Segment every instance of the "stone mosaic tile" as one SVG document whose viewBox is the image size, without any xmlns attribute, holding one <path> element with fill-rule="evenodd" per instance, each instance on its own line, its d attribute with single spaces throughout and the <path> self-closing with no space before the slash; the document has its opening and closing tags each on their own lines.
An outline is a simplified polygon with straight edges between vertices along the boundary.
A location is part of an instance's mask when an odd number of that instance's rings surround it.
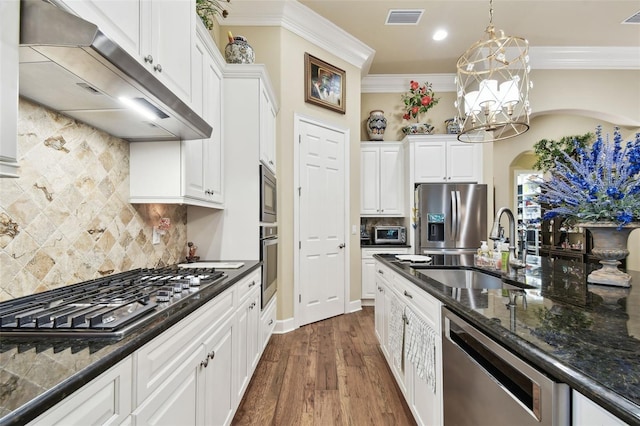
<svg viewBox="0 0 640 426">
<path fill-rule="evenodd" d="M 18 143 L 19 179 L 0 179 L 0 301 L 132 269 L 180 262 L 184 258 L 186 243 L 186 207 L 178 205 L 132 205 L 128 203 L 129 191 L 129 143 L 20 98 L 18 124 Z M 171 219 L 171 228 L 156 246 L 151 244 L 153 226 L 162 216 Z"/>
</svg>

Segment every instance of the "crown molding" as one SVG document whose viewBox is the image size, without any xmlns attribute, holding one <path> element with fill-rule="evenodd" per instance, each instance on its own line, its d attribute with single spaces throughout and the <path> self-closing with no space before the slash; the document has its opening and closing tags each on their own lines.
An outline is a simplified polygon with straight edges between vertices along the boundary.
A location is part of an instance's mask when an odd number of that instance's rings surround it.
<svg viewBox="0 0 640 426">
<path fill-rule="evenodd" d="M 280 26 L 297 35 L 311 43 L 330 52 L 337 57 L 360 69 L 362 77 L 367 75 L 376 51 L 342 29 L 296 1 L 268 0 L 243 0 L 234 2 L 230 15 L 220 23 L 224 25 L 237 26 Z"/>
<path fill-rule="evenodd" d="M 636 46 L 627 47 L 587 46 L 542 47 L 530 47 L 529 50 L 530 61 L 532 69 L 600 69 L 623 70 L 636 70 L 640 69 L 640 49 Z"/>
<path fill-rule="evenodd" d="M 401 93 L 406 92 L 407 88 L 412 80 L 417 81 L 421 83 L 427 81 L 431 83 L 434 92 L 456 92 L 456 86 L 455 81 L 456 73 L 443 73 L 439 74 L 371 74 L 362 78 L 361 83 L 361 93 Z"/>
<path fill-rule="evenodd" d="M 361 69 L 363 91 L 370 93 L 396 91 L 398 86 L 403 86 L 400 92 L 404 91 L 408 82 L 406 75 L 368 75 L 376 51 L 296 0 L 235 0 L 229 8 L 231 12 L 227 18 L 219 21 L 221 25 L 240 26 L 280 26 L 309 42 L 332 53 L 337 57 L 354 66 Z M 532 69 L 568 69 L 572 70 L 583 69 L 640 70 L 640 50 L 637 46 L 625 47 L 585 46 L 566 47 L 544 46 L 531 46 L 529 52 Z M 432 82 L 436 91 L 455 91 L 452 77 L 450 82 L 445 81 L 451 74 L 433 74 L 417 75 L 413 74 L 412 79 Z"/>
</svg>

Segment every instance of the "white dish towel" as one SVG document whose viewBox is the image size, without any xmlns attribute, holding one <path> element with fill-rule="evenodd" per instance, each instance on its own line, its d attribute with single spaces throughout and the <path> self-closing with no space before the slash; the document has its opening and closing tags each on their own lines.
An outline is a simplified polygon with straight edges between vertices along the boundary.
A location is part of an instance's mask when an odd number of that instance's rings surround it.
<svg viewBox="0 0 640 426">
<path fill-rule="evenodd" d="M 404 322 L 403 307 L 395 297 L 391 297 L 391 309 L 389 321 L 390 332 L 389 335 L 389 343 L 393 362 L 396 367 L 400 369 L 402 368 L 402 360 L 404 352 Z"/>
<path fill-rule="evenodd" d="M 436 340 L 438 337 L 436 333 L 428 323 L 417 315 L 407 306 L 405 313 L 408 323 L 406 327 L 406 340 L 405 349 L 407 353 L 408 360 L 415 366 L 418 377 L 426 381 L 435 394 L 435 388 Z"/>
</svg>

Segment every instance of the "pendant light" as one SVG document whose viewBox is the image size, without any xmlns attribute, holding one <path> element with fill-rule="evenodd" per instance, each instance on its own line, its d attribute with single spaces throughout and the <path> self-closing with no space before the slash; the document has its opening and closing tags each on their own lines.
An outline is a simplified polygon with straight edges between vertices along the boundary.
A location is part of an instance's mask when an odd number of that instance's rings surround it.
<svg viewBox="0 0 640 426">
<path fill-rule="evenodd" d="M 495 30 L 493 23 L 493 0 L 490 0 L 490 22 L 485 31 L 486 36 L 472 45 L 458 60 L 456 77 L 457 99 L 455 105 L 458 111 L 457 120 L 460 126 L 459 140 L 465 142 L 492 142 L 507 139 L 521 134 L 529 130 L 529 118 L 531 111 L 528 95 L 532 84 L 529 79 L 530 69 L 528 51 L 528 41 L 522 37 L 506 36 L 502 30 Z"/>
</svg>

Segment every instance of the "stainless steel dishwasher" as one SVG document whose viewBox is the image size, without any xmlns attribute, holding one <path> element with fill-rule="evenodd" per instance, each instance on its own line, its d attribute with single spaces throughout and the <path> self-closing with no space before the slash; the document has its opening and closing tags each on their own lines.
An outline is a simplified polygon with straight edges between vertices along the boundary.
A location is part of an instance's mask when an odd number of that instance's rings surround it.
<svg viewBox="0 0 640 426">
<path fill-rule="evenodd" d="M 446 308 L 443 308 L 443 378 L 444 422 L 445 426 L 482 425 L 568 425 L 570 421 L 570 395 L 568 385 L 556 382 L 531 366 L 504 348 L 464 320 Z"/>
</svg>

